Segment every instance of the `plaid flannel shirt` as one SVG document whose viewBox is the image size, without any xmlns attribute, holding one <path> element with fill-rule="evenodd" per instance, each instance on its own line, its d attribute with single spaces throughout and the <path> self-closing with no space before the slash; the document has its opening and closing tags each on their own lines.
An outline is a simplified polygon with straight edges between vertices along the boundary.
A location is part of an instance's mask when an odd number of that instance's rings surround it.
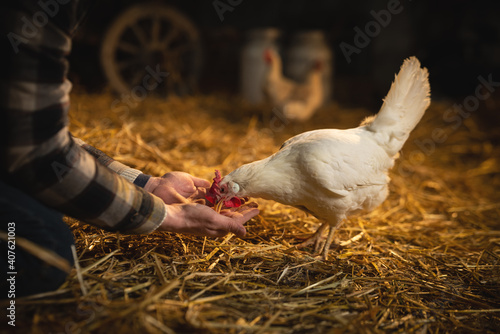
<svg viewBox="0 0 500 334">
<path fill-rule="evenodd" d="M 79 14 L 87 1 L 69 0 L 49 0 L 41 1 L 17 0 L 3 2 L 0 6 L 0 24 L 2 51 L 7 60 L 0 65 L 0 134 L 1 138 L 0 157 L 1 161 L 0 172 L 1 180 L 22 190 L 46 205 L 66 214 L 104 229 L 126 233 L 149 233 L 159 227 L 167 213 L 166 206 L 161 199 L 143 190 L 136 184 L 144 185 L 148 179 L 140 171 L 129 168 L 70 135 L 68 128 L 69 93 L 72 85 L 66 78 L 68 67 L 66 57 L 71 48 L 71 36 L 79 22 Z"/>
</svg>

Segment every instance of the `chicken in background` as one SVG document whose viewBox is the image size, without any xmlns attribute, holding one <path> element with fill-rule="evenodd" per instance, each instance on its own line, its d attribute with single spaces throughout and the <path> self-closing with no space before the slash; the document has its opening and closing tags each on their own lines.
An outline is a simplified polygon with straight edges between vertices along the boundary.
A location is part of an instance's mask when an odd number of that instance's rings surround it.
<svg viewBox="0 0 500 334">
<path fill-rule="evenodd" d="M 306 132 L 293 137 L 284 143 L 278 152 L 267 158 L 244 165 L 228 174 L 220 183 L 221 200 L 234 197 L 257 197 L 275 201 L 296 207 L 310 213 L 320 220 L 322 224 L 311 238 L 298 246 L 306 246 L 314 243 L 316 252 L 321 252 L 326 260 L 336 230 L 347 217 L 362 210 L 372 210 L 383 202 L 388 195 L 389 171 L 392 167 L 410 133 L 419 122 L 430 103 L 430 88 L 427 69 L 420 67 L 420 62 L 414 57 L 405 60 L 389 91 L 378 114 L 365 120 L 359 127 L 345 130 L 331 129 L 323 129 Z M 329 226 L 330 230 L 325 243 L 321 242 L 321 233 Z M 291 90 L 286 80 L 282 85 Z"/>
<path fill-rule="evenodd" d="M 282 111 L 287 120 L 300 121 L 305 121 L 309 119 L 323 103 L 324 97 L 324 90 L 322 82 L 322 64 L 319 60 L 314 63 L 304 83 L 298 83 L 288 78 L 284 77 L 282 67 L 282 61 L 278 53 L 273 49 L 269 48 L 264 53 L 264 60 L 269 66 L 264 85 L 264 91 L 271 103 Z"/>
</svg>

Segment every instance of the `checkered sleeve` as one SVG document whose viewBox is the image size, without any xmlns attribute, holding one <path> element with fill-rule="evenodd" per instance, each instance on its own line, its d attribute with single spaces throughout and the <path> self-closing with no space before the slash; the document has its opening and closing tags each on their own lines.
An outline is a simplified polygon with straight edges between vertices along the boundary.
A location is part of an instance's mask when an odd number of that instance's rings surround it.
<svg viewBox="0 0 500 334">
<path fill-rule="evenodd" d="M 70 33 L 76 21 L 72 16 L 78 11 L 70 7 L 82 3 L 78 1 L 61 3 L 59 13 L 53 17 L 44 12 L 37 1 L 23 1 L 3 2 L 0 6 L 0 27 L 2 50 L 7 59 L 0 68 L 0 109 L 2 121 L 0 127 L 1 144 L 0 151 L 0 174 L 2 181 L 18 187 L 43 203 L 68 215 L 105 229 L 127 233 L 149 233 L 159 227 L 168 212 L 162 200 L 130 182 L 135 180 L 140 173 L 124 167 L 121 172 L 126 177 L 120 177 L 118 172 L 108 168 L 92 155 L 78 145 L 68 131 L 68 118 L 70 83 L 66 78 L 68 67 L 66 57 L 71 47 Z"/>
<path fill-rule="evenodd" d="M 111 170 L 138 186 L 143 188 L 151 177 L 151 176 L 143 173 L 139 170 L 131 168 L 130 167 L 115 160 L 103 152 L 96 148 L 88 144 L 79 138 L 73 137 L 75 143 L 92 155 L 98 162 L 107 167 Z"/>
</svg>

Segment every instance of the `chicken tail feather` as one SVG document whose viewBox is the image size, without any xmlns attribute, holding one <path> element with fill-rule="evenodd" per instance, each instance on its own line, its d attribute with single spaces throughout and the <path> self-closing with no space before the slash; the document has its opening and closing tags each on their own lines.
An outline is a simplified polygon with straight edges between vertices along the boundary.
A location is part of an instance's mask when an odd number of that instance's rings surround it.
<svg viewBox="0 0 500 334">
<path fill-rule="evenodd" d="M 398 151 L 402 148 L 410 133 L 418 123 L 424 114 L 430 103 L 430 87 L 428 79 L 428 72 L 426 68 L 422 68 L 419 60 L 415 57 L 411 57 L 405 60 L 391 87 L 378 114 L 366 120 L 361 124 L 366 126 L 367 130 L 377 133 L 378 137 L 384 139 L 382 143 L 386 150 L 391 156 L 396 155 Z"/>
</svg>

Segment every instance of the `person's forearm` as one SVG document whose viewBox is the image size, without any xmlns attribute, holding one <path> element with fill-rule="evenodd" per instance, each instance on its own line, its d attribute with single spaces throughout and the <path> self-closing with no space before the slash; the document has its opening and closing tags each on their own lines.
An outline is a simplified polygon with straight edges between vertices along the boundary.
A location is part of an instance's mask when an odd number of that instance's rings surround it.
<svg viewBox="0 0 500 334">
<path fill-rule="evenodd" d="M 52 18 L 30 38 L 16 39 L 12 36 L 24 36 L 23 18 L 33 16 L 36 1 L 15 1 L 0 3 L 0 34 L 4 37 L 0 42 L 5 61 L 0 68 L 0 110 L 2 118 L 0 125 L 0 176 L 4 182 L 21 189 L 41 202 L 68 215 L 108 230 L 114 230 L 126 233 L 148 233 L 159 227 L 166 217 L 166 207 L 161 199 L 134 185 L 102 165 L 93 157 L 75 143 L 68 131 L 68 118 L 70 82 L 66 78 L 68 67 L 66 56 L 70 52 L 71 42 L 69 34 L 73 27 L 69 22 L 78 22 L 71 7 L 79 2 L 64 3 L 65 9 Z M 136 181 L 138 173 L 133 170 L 122 169 L 122 175 Z"/>
<path fill-rule="evenodd" d="M 139 187 L 144 188 L 145 186 L 151 178 L 151 176 L 143 173 L 139 170 L 130 167 L 126 165 L 115 160 L 100 150 L 88 144 L 79 138 L 73 137 L 76 144 L 77 144 L 91 154 L 99 163 L 113 171 Z"/>
</svg>

